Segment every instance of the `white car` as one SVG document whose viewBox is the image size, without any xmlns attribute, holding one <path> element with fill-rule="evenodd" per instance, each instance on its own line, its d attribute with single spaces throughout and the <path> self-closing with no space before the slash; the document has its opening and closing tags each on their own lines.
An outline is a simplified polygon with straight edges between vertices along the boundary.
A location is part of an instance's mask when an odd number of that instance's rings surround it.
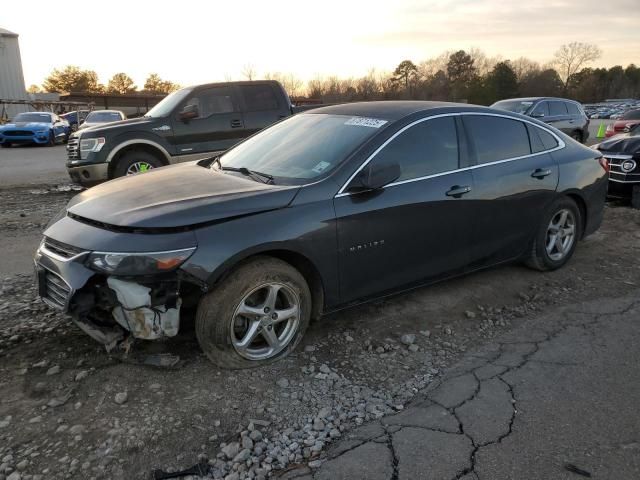
<svg viewBox="0 0 640 480">
<path fill-rule="evenodd" d="M 118 121 L 125 120 L 126 118 L 125 114 L 121 111 L 115 110 L 96 110 L 89 113 L 82 124 L 79 126 L 78 130 L 89 128 L 94 126 Z"/>
</svg>

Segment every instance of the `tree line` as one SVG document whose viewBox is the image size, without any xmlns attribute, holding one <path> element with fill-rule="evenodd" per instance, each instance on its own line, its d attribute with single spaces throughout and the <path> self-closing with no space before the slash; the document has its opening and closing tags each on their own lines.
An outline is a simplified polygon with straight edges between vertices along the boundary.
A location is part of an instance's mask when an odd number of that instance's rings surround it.
<svg viewBox="0 0 640 480">
<path fill-rule="evenodd" d="M 156 73 L 149 74 L 142 89 L 139 90 L 132 78 L 125 73 L 117 73 L 110 78 L 106 85 L 99 83 L 97 73 L 92 70 L 86 70 L 70 65 L 60 69 L 54 69 L 44 81 L 41 88 L 37 85 L 31 85 L 28 90 L 29 93 L 50 92 L 76 92 L 126 94 L 135 93 L 158 94 L 168 94 L 182 87 L 177 84 L 163 79 Z"/>
<path fill-rule="evenodd" d="M 306 82 L 290 73 L 272 72 L 261 75 L 266 79 L 278 80 L 293 98 L 306 97 L 329 103 L 374 100 L 411 99 L 466 102 L 487 105 L 501 99 L 522 96 L 558 96 L 571 98 L 584 103 L 598 102 L 608 98 L 640 98 L 640 69 L 633 64 L 608 68 L 593 68 L 588 66 L 601 57 L 601 51 L 597 46 L 587 43 L 573 42 L 559 47 L 550 62 L 542 64 L 523 57 L 511 60 L 500 56 L 490 57 L 478 49 L 447 51 L 436 57 L 415 64 L 412 60 L 403 60 L 393 72 L 380 72 L 373 69 L 363 76 L 356 78 L 341 78 L 337 76 L 318 76 Z M 100 85 L 95 71 L 68 66 L 61 70 L 54 70 L 45 80 L 42 87 L 47 92 L 73 91 L 127 93 L 138 91 L 132 79 L 124 73 L 115 74 L 106 85 Z M 156 74 L 150 74 L 141 91 L 145 93 L 166 94 L 180 88 L 177 84 L 162 79 Z M 252 80 L 259 78 L 252 64 L 246 64 L 241 71 L 241 79 Z M 224 80 L 234 80 L 229 75 Z"/>
</svg>

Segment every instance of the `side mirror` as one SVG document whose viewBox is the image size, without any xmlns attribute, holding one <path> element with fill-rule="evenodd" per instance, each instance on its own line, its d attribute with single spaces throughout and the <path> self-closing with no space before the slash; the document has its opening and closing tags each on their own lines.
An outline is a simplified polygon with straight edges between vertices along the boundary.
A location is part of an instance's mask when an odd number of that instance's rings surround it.
<svg viewBox="0 0 640 480">
<path fill-rule="evenodd" d="M 544 113 L 540 112 L 532 112 L 530 116 L 534 118 L 541 118 L 545 116 Z"/>
<path fill-rule="evenodd" d="M 374 165 L 368 164 L 357 174 L 348 187 L 348 192 L 357 193 L 380 189 L 396 180 L 400 177 L 401 171 L 399 164 L 394 162 L 394 163 L 383 165 Z"/>
<path fill-rule="evenodd" d="M 185 106 L 179 114 L 179 119 L 185 122 L 187 122 L 192 119 L 199 117 L 198 106 L 194 104 L 190 104 Z"/>
</svg>

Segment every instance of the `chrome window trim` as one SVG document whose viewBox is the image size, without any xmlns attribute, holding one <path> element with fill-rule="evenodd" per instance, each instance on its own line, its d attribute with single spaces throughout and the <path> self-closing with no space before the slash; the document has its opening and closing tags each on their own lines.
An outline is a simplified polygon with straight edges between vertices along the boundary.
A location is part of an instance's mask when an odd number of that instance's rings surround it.
<svg viewBox="0 0 640 480">
<path fill-rule="evenodd" d="M 446 175 L 459 172 L 467 171 L 508 162 L 515 161 L 557 151 L 565 148 L 566 144 L 559 136 L 549 129 L 535 123 L 524 118 L 515 118 L 511 116 L 496 113 L 478 112 L 457 112 L 435 115 L 419 119 L 407 125 L 394 134 L 388 139 L 369 156 L 348 179 L 342 186 L 334 198 L 353 195 L 344 191 L 356 175 L 385 147 L 398 136 L 408 129 L 420 123 L 434 119 L 445 117 L 452 117 L 469 115 L 498 117 L 530 124 L 547 132 L 553 136 L 559 144 L 554 148 L 521 156 L 480 164 L 416 178 L 391 183 L 382 188 L 391 187 Z"/>
</svg>

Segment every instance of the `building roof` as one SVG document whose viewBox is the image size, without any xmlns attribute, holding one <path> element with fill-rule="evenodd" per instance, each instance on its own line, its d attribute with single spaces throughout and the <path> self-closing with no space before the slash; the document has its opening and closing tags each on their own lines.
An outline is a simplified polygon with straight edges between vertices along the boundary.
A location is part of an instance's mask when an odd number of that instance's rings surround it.
<svg viewBox="0 0 640 480">
<path fill-rule="evenodd" d="M 0 27 L 0 36 L 9 37 L 18 37 L 18 34 L 15 33 Z"/>
</svg>

